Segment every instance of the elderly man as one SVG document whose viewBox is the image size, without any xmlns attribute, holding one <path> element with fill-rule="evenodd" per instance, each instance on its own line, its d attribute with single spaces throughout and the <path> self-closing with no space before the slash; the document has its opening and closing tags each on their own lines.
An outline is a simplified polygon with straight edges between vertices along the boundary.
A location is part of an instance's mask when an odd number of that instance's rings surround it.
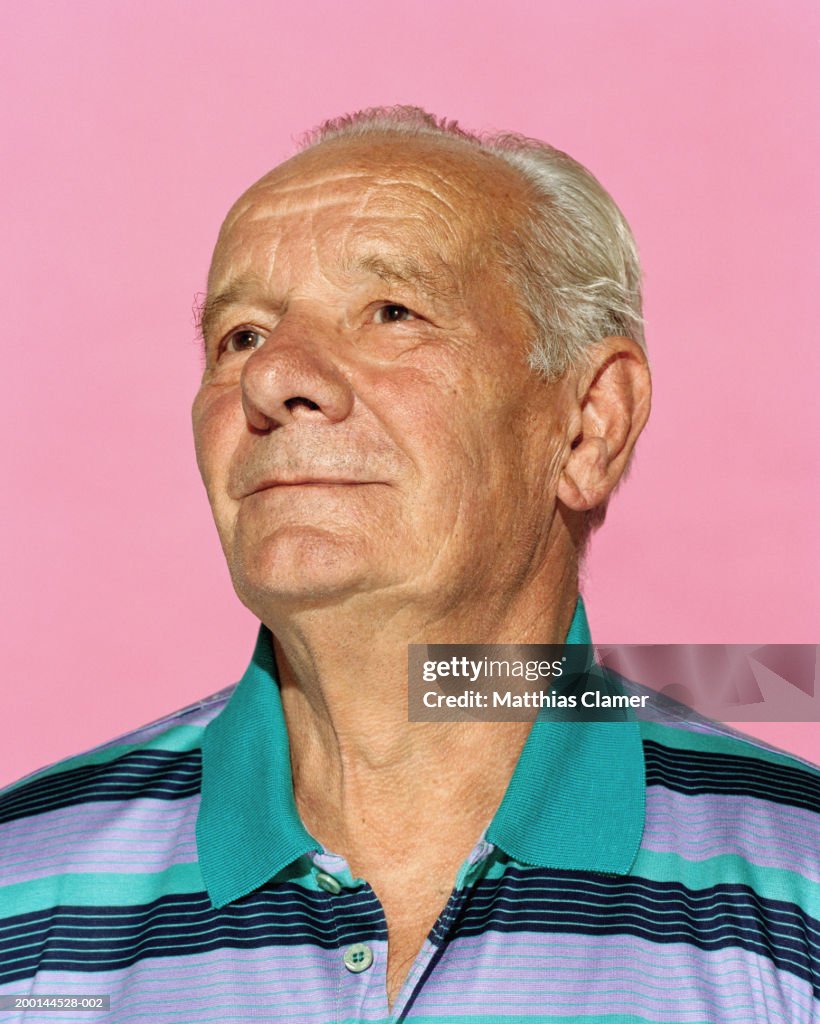
<svg viewBox="0 0 820 1024">
<path fill-rule="evenodd" d="M 589 642 L 577 571 L 585 543 L 623 474 L 649 411 L 650 385 L 642 333 L 637 259 L 628 226 L 608 195 L 579 164 L 543 144 L 508 135 L 484 141 L 413 109 L 366 111 L 324 126 L 305 149 L 254 185 L 229 212 L 215 249 L 202 321 L 206 366 L 193 414 L 197 456 L 237 594 L 263 623 L 250 667 L 235 689 L 14 786 L 2 799 L 2 994 L 110 999 L 110 1021 L 459 1021 L 809 1021 L 818 1006 L 818 778 L 808 766 L 714 728 L 643 722 L 408 722 L 407 644 Z"/>
</svg>

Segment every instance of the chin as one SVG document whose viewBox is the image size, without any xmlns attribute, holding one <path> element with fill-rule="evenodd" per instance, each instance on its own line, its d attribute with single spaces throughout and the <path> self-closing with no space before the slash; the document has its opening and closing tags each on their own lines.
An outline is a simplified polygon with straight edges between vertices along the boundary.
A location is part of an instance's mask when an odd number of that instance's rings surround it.
<svg viewBox="0 0 820 1024">
<path fill-rule="evenodd" d="M 231 574 L 236 591 L 243 603 L 258 615 L 260 608 L 269 608 L 274 605 L 311 607 L 338 600 L 372 586 L 372 576 L 376 563 L 363 538 L 308 526 L 287 526 L 253 544 L 242 543 L 239 537 L 230 558 Z"/>
</svg>

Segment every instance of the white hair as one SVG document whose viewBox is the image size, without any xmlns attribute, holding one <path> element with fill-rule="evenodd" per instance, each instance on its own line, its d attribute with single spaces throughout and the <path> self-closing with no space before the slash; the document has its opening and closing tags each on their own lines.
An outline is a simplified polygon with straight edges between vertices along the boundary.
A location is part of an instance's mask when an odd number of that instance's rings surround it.
<svg viewBox="0 0 820 1024">
<path fill-rule="evenodd" d="M 464 131 L 456 121 L 440 119 L 416 106 L 370 108 L 326 122 L 305 137 L 305 149 L 336 139 L 396 132 L 454 139 L 495 156 L 519 173 L 526 196 L 528 216 L 516 226 L 516 239 L 498 238 L 498 255 L 517 288 L 534 327 L 529 356 L 530 365 L 549 378 L 560 377 L 569 367 L 583 362 L 585 348 L 609 336 L 626 336 L 645 349 L 641 303 L 640 269 L 635 239 L 621 211 L 593 175 L 568 155 L 540 141 L 512 133 L 484 135 Z"/>
</svg>

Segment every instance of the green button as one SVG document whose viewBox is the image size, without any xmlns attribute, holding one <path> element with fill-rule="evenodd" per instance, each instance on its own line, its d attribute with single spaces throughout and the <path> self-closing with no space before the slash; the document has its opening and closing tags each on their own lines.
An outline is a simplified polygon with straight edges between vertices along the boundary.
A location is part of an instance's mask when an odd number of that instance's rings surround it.
<svg viewBox="0 0 820 1024">
<path fill-rule="evenodd" d="M 325 891 L 332 894 L 338 894 L 343 887 L 335 877 L 323 871 L 318 871 L 316 875 L 316 881 L 319 887 Z"/>
<path fill-rule="evenodd" d="M 361 973 L 369 968 L 373 962 L 373 953 L 370 947 L 362 943 L 351 945 L 346 951 L 343 956 L 343 960 L 346 968 L 353 973 Z"/>
</svg>

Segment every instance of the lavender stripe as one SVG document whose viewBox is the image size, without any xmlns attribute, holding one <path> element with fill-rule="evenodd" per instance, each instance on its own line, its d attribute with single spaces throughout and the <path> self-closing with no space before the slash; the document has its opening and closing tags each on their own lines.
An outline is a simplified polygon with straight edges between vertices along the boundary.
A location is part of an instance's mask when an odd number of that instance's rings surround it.
<svg viewBox="0 0 820 1024">
<path fill-rule="evenodd" d="M 661 948 L 652 943 L 619 937 L 592 939 L 562 935 L 521 937 L 491 934 L 457 941 L 450 946 L 413 1007 L 412 1018 L 452 1014 L 544 1016 L 549 1013 L 589 1014 L 592 1020 L 613 1013 L 634 1014 L 653 1020 L 736 1022 L 742 1024 L 765 1020 L 769 1024 L 811 1024 L 813 1006 L 809 986 L 772 968 L 765 959 L 737 950 L 723 950 L 710 954 L 682 945 Z M 261 1018 L 292 1024 L 317 1024 L 347 1018 L 373 1022 L 387 1015 L 384 999 L 385 943 L 373 942 L 376 959 L 372 968 L 362 975 L 350 975 L 341 964 L 341 953 L 308 946 L 237 951 L 223 950 L 194 957 L 152 958 L 127 969 L 92 975 L 42 971 L 35 992 L 110 993 L 112 1010 L 93 1019 L 119 1024 L 239 1021 Z M 62 1024 L 88 1024 L 88 1016 L 60 1015 Z M 21 994 L 26 990 L 18 983 L 0 989 Z M 424 963 L 417 963 L 412 972 L 418 976 Z"/>
<path fill-rule="evenodd" d="M 454 942 L 447 950 L 412 1009 L 421 1016 L 428 1012 L 457 1014 L 534 1013 L 549 1007 L 567 1014 L 641 1014 L 655 1020 L 661 1005 L 664 1018 L 677 1021 L 734 1021 L 744 1024 L 757 1020 L 790 1024 L 812 1021 L 812 1008 L 817 1009 L 809 983 L 777 970 L 766 958 L 737 948 L 706 952 L 680 942 L 664 946 L 630 936 L 596 936 L 487 933 Z"/>
<path fill-rule="evenodd" d="M 23 819 L 4 825 L 0 845 L 0 876 L 5 884 L 32 880 L 44 875 L 93 871 L 153 873 L 165 870 L 175 863 L 196 861 L 195 827 L 200 798 L 198 794 L 163 809 L 161 817 L 153 818 L 157 802 L 146 798 L 130 801 L 109 802 L 64 808 L 38 815 L 36 819 Z M 153 829 L 150 841 L 143 841 L 140 823 L 146 820 L 163 820 L 165 830 Z M 43 827 L 48 830 L 44 841 Z M 95 837 L 94 842 L 88 843 L 91 835 Z"/>
<path fill-rule="evenodd" d="M 692 802 L 695 807 L 699 806 L 704 809 L 700 815 L 693 813 L 693 817 L 700 820 L 714 820 L 714 810 L 710 810 L 709 800 L 717 800 L 722 806 L 724 801 L 751 801 L 743 806 L 750 814 L 762 810 L 766 813 L 773 813 L 786 824 L 792 826 L 797 826 L 809 822 L 813 831 L 817 829 L 816 814 L 811 811 L 785 804 L 777 804 L 770 808 L 761 808 L 759 799 L 738 794 L 702 794 L 690 795 L 658 789 L 649 791 L 649 800 L 659 797 L 663 794 L 667 794 L 679 800 Z"/>
<path fill-rule="evenodd" d="M 144 960 L 128 969 L 90 974 L 56 971 L 40 971 L 36 989 L 26 990 L 22 983 L 0 986 L 0 994 L 70 993 L 74 992 L 111 994 L 111 1012 L 94 1014 L 92 1021 L 109 1024 L 149 1021 L 153 1024 L 260 1019 L 296 1024 L 321 1024 L 349 1017 L 374 1022 L 387 1016 L 385 989 L 385 942 L 372 942 L 375 959 L 370 970 L 355 976 L 343 966 L 342 951 L 327 951 L 309 945 L 246 950 L 221 950 L 193 957 L 155 958 Z M 89 1024 L 89 1015 L 60 1014 L 60 1024 Z"/>
<path fill-rule="evenodd" d="M 705 794 L 690 796 L 651 786 L 648 791 L 645 828 L 642 846 L 648 850 L 677 853 L 689 860 L 700 861 L 713 856 L 737 854 L 755 865 L 797 872 L 813 880 L 820 880 L 820 870 L 817 852 L 820 847 L 820 820 L 817 815 L 805 810 L 785 807 L 742 796 Z"/>
</svg>

